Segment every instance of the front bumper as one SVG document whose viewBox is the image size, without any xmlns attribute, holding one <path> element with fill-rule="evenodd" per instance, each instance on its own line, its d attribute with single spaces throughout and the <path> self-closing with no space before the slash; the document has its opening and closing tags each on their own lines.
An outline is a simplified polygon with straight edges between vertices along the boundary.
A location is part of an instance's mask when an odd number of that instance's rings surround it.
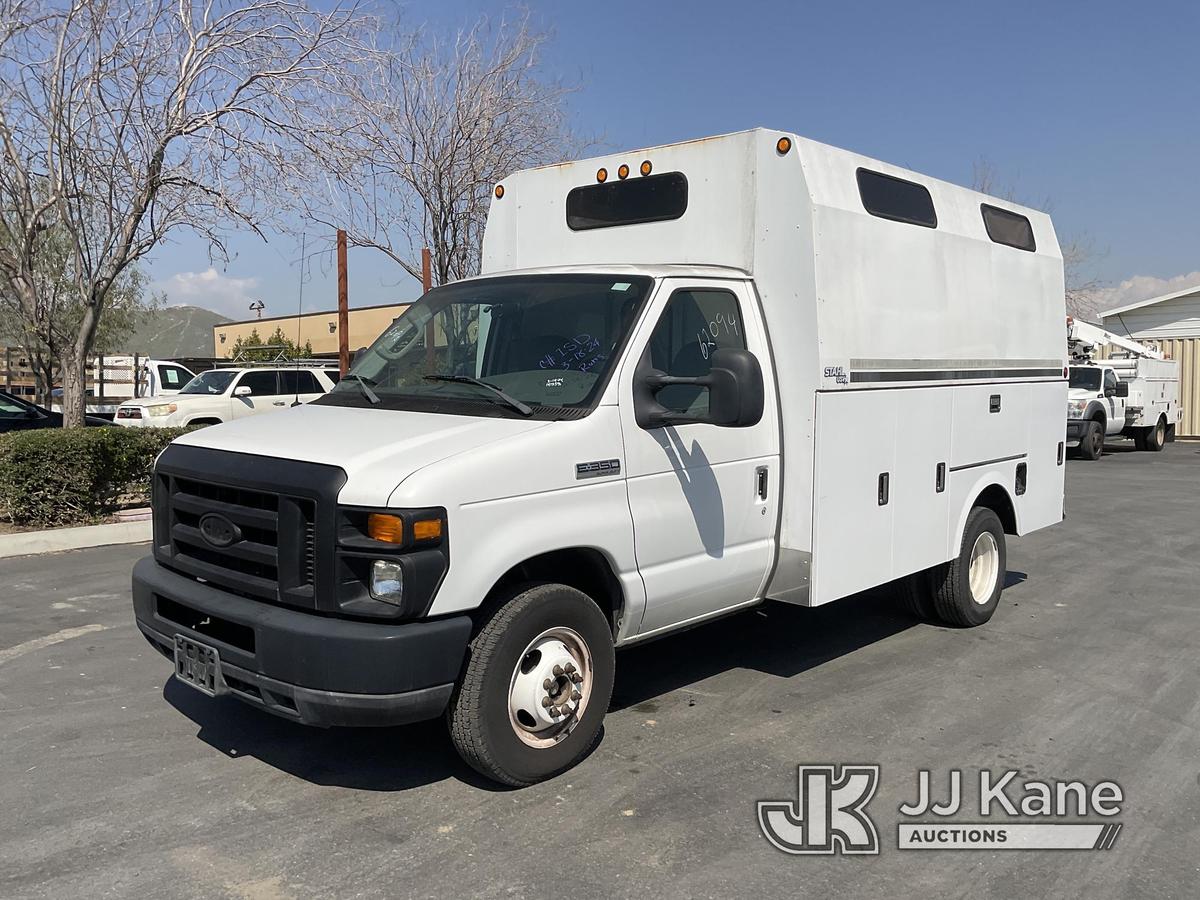
<svg viewBox="0 0 1200 900">
<path fill-rule="evenodd" d="M 316 726 L 388 726 L 434 718 L 443 713 L 459 675 L 472 625 L 468 616 L 396 624 L 355 621 L 302 612 L 232 594 L 171 571 L 148 556 L 137 563 L 133 572 L 133 602 L 138 628 L 163 655 L 173 659 L 174 635 L 179 634 L 217 649 L 224 685 L 232 696 L 286 718 Z"/>
<path fill-rule="evenodd" d="M 1084 434 L 1085 427 L 1089 420 L 1076 419 L 1068 419 L 1066 431 L 1066 444 L 1069 448 L 1078 446 Z"/>
</svg>

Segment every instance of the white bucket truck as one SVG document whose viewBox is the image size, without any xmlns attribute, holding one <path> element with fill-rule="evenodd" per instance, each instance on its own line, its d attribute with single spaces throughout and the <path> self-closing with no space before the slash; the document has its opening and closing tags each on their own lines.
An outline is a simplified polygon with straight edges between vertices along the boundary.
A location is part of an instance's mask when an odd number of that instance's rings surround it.
<svg viewBox="0 0 1200 900">
<path fill-rule="evenodd" d="M 898 579 L 915 611 L 954 625 L 979 625 L 992 617 L 1005 582 L 1005 540 L 1059 522 L 1063 512 L 1065 371 L 1063 269 L 1053 226 L 1041 213 L 795 136 L 762 129 L 517 173 L 496 187 L 484 243 L 484 275 L 437 288 L 416 302 L 366 351 L 332 393 L 305 407 L 191 433 L 168 447 L 156 466 L 154 553 L 134 568 L 137 624 L 186 682 L 210 694 L 226 693 L 293 720 L 320 725 L 392 724 L 446 715 L 456 748 L 481 773 L 515 786 L 536 782 L 574 766 L 596 741 L 614 684 L 614 650 L 773 599 L 813 607 Z"/>
<path fill-rule="evenodd" d="M 1121 435 L 1131 437 L 1139 450 L 1161 451 L 1167 442 L 1173 441 L 1182 412 L 1179 402 L 1179 373 L 1177 361 L 1166 359 L 1160 350 L 1107 331 L 1099 326 L 1068 317 L 1068 349 L 1070 355 L 1067 436 L 1067 446 L 1084 459 L 1095 460 L 1101 456 L 1106 437 Z M 1102 350 L 1109 354 L 1107 358 L 1095 358 Z"/>
</svg>

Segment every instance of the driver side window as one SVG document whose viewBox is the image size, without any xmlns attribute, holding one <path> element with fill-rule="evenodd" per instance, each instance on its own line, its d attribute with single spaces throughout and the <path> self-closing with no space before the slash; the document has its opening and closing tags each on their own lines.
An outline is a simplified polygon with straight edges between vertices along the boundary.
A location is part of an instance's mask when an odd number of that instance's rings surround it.
<svg viewBox="0 0 1200 900">
<path fill-rule="evenodd" d="M 648 348 L 652 367 L 672 376 L 699 377 L 708 375 L 711 370 L 711 356 L 715 350 L 724 348 L 747 349 L 739 306 L 734 293 L 722 290 L 683 289 L 675 292 L 669 300 L 651 338 Z M 669 410 L 700 417 L 709 412 L 709 394 L 705 388 L 691 385 L 669 385 L 657 393 L 658 402 Z"/>
<path fill-rule="evenodd" d="M 1103 388 L 1106 396 L 1114 394 L 1117 387 L 1117 378 L 1115 374 L 1112 370 L 1105 370 L 1104 375 Z"/>
</svg>

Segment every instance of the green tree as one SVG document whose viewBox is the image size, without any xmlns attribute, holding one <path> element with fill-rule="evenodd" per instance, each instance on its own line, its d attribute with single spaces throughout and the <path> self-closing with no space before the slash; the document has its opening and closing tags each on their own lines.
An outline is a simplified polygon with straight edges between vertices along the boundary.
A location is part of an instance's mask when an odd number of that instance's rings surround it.
<svg viewBox="0 0 1200 900">
<path fill-rule="evenodd" d="M 282 328 L 278 326 L 265 342 L 255 327 L 246 338 L 239 337 L 235 342 L 232 349 L 233 359 L 241 361 L 254 361 L 273 362 L 307 358 L 311 358 L 313 354 L 311 343 L 306 341 L 300 346 L 284 334 Z"/>
</svg>

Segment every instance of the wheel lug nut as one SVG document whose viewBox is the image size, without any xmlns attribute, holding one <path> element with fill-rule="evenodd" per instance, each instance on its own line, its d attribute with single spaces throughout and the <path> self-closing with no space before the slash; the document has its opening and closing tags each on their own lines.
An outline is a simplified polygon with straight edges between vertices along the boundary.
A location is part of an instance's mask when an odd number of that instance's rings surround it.
<svg viewBox="0 0 1200 900">
<path fill-rule="evenodd" d="M 553 668 L 553 674 L 556 676 L 561 676 L 564 672 L 563 667 L 556 664 Z"/>
<path fill-rule="evenodd" d="M 548 690 L 552 687 L 554 683 L 553 679 L 547 677 L 543 682 L 543 688 Z"/>
<path fill-rule="evenodd" d="M 549 696 L 542 698 L 541 704 L 544 708 L 548 708 L 553 704 Z"/>
<path fill-rule="evenodd" d="M 558 707 L 552 706 L 549 711 L 549 713 L 552 717 L 556 718 L 560 716 L 561 712 Z"/>
<path fill-rule="evenodd" d="M 571 675 L 571 681 L 576 684 L 582 683 L 583 679 L 582 675 L 576 672 Z"/>
<path fill-rule="evenodd" d="M 565 667 L 565 671 L 568 673 L 572 673 L 575 672 L 575 667 L 573 663 L 568 662 Z"/>
<path fill-rule="evenodd" d="M 571 699 L 577 702 L 581 699 L 581 691 L 576 690 L 571 693 Z"/>
</svg>

